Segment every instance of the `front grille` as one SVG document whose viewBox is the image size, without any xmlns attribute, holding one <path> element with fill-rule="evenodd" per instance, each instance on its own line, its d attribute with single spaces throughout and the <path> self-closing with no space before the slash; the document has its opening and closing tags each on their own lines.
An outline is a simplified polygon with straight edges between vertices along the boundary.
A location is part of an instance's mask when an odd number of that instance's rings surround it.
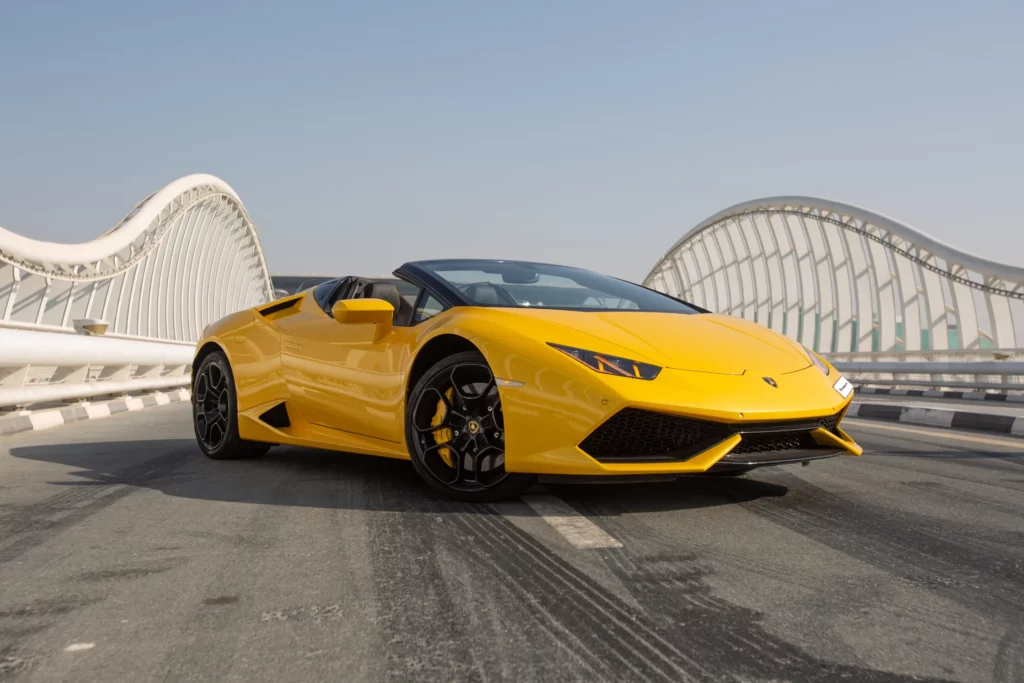
<svg viewBox="0 0 1024 683">
<path fill-rule="evenodd" d="M 820 423 L 823 428 L 829 431 L 833 431 L 838 424 L 842 416 L 841 413 L 837 413 L 837 414 L 820 419 Z"/>
<path fill-rule="evenodd" d="M 704 444 L 710 445 L 728 436 L 729 430 L 726 425 L 669 415 L 633 408 L 626 408 L 610 418 L 580 444 L 580 448 L 596 459 L 603 461 L 626 460 L 678 459 L 690 453 L 699 452 Z"/>
<path fill-rule="evenodd" d="M 813 429 L 822 428 L 832 431 L 841 418 L 841 413 L 823 418 L 732 424 L 700 420 L 634 408 L 625 408 L 611 417 L 580 443 L 580 449 L 600 462 L 631 462 L 684 460 L 703 451 L 737 433 L 742 434 L 742 440 L 729 454 L 762 453 L 820 448 L 811 435 Z"/>
<path fill-rule="evenodd" d="M 744 434 L 740 443 L 729 454 L 744 454 L 821 448 L 811 436 L 810 431 L 787 431 L 783 432 L 773 432 Z"/>
</svg>

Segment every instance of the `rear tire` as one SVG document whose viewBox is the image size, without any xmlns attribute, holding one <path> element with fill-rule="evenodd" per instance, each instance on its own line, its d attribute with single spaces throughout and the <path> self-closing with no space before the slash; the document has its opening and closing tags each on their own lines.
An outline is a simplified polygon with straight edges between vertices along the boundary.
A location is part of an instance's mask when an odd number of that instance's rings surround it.
<svg viewBox="0 0 1024 683">
<path fill-rule="evenodd" d="M 250 441 L 240 438 L 238 431 L 237 399 L 233 374 L 227 359 L 221 351 L 214 351 L 204 358 L 195 374 L 193 385 L 193 425 L 198 444 L 207 457 L 217 460 L 259 458 L 269 450 L 270 444 Z"/>
<path fill-rule="evenodd" d="M 435 491 L 447 498 L 464 501 L 491 502 L 518 496 L 532 484 L 534 476 L 508 472 L 504 470 L 505 437 L 500 398 L 493 374 L 482 355 L 473 350 L 454 354 L 440 361 L 427 370 L 411 391 L 406 410 L 406 440 L 413 466 L 422 479 Z"/>
</svg>

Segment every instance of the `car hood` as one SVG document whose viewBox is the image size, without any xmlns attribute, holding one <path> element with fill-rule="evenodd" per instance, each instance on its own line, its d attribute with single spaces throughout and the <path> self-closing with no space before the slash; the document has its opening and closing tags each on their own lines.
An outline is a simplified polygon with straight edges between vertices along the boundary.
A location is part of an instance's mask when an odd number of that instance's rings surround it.
<svg viewBox="0 0 1024 683">
<path fill-rule="evenodd" d="M 520 332 L 533 336 L 542 335 L 541 341 L 579 347 L 584 349 L 629 357 L 676 369 L 738 375 L 750 370 L 784 373 L 799 371 L 812 365 L 808 355 L 789 339 L 764 327 L 737 317 L 715 314 L 686 314 L 622 311 L 570 311 L 535 309 L 515 310 L 503 309 L 514 318 L 524 318 L 519 325 L 510 320 Z"/>
</svg>

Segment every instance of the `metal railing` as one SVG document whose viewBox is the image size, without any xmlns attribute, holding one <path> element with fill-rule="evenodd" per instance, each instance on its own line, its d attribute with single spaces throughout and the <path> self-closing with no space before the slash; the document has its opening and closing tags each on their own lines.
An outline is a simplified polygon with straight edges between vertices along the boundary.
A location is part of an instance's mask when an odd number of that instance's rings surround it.
<svg viewBox="0 0 1024 683">
<path fill-rule="evenodd" d="M 76 334 L 73 330 L 59 332 L 49 329 L 2 326 L 0 330 L 0 411 L 106 396 L 128 395 L 188 386 L 195 344 L 191 343 Z"/>
<path fill-rule="evenodd" d="M 1024 393 L 1024 350 L 1002 350 L 948 351 L 901 353 L 862 353 L 830 354 L 825 357 L 855 385 L 884 388 L 926 389 L 958 391 L 980 391 L 1005 394 Z"/>
</svg>

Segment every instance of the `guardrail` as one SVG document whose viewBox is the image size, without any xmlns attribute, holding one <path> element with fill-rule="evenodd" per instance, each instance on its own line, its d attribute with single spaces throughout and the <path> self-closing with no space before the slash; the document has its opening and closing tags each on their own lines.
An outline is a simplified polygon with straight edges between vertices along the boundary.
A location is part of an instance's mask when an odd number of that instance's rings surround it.
<svg viewBox="0 0 1024 683">
<path fill-rule="evenodd" d="M 830 362 L 856 385 L 891 388 L 921 388 L 939 390 L 967 390 L 1006 393 L 1024 392 L 1024 350 L 979 350 L 975 351 L 951 351 L 919 352 L 908 354 L 831 354 L 827 356 Z"/>
<path fill-rule="evenodd" d="M 72 330 L 61 331 L 5 325 L 0 327 L 0 411 L 49 403 L 177 388 L 189 385 L 194 344 L 124 337 L 112 337 L 77 334 Z"/>
</svg>

